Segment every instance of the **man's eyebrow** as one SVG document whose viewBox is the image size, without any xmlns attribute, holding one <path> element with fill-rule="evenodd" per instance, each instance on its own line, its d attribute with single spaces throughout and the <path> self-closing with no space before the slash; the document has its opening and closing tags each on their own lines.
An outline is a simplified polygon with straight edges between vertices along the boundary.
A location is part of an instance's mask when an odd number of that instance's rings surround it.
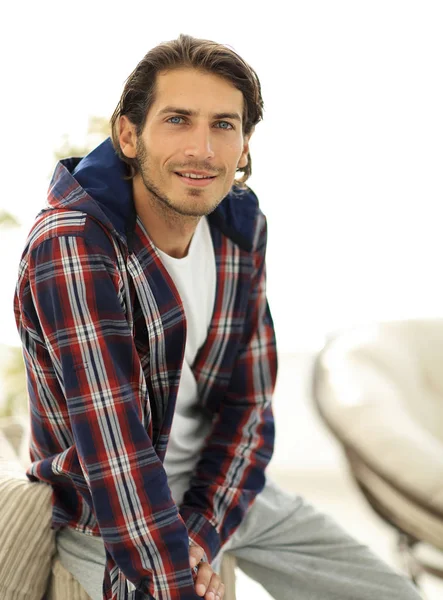
<svg viewBox="0 0 443 600">
<path fill-rule="evenodd" d="M 159 111 L 158 115 L 173 113 L 182 115 L 187 116 L 198 116 L 198 111 L 196 111 L 184 108 L 172 106 L 167 106 L 160 111 Z M 227 119 L 227 118 L 240 121 L 241 123 L 241 117 L 238 113 L 234 112 L 224 112 L 220 113 L 216 113 L 212 115 L 212 118 L 217 119 Z"/>
<path fill-rule="evenodd" d="M 227 112 L 225 113 L 215 113 L 212 118 L 219 119 L 227 119 L 225 118 L 241 121 L 241 116 L 237 113 L 236 112 L 232 113 Z"/>
</svg>

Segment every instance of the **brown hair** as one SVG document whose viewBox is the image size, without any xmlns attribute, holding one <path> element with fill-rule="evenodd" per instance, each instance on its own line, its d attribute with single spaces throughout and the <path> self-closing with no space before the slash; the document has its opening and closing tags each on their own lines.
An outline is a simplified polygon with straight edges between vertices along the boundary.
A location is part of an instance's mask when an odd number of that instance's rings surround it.
<svg viewBox="0 0 443 600">
<path fill-rule="evenodd" d="M 120 146 L 118 125 L 121 116 L 125 115 L 136 128 L 136 135 L 140 136 L 144 127 L 148 111 L 154 101 L 156 76 L 158 72 L 181 67 L 191 67 L 219 75 L 230 81 L 238 89 L 242 92 L 244 100 L 243 121 L 243 134 L 248 135 L 263 117 L 263 103 L 260 82 L 256 73 L 241 57 L 228 47 L 208 40 L 194 38 L 188 35 L 181 34 L 178 39 L 162 43 L 149 51 L 126 80 L 125 86 L 119 102 L 111 118 L 112 143 L 118 155 L 129 167 L 129 176 L 131 180 L 138 171 L 137 161 L 124 155 Z M 237 170 L 244 173 L 240 180 L 235 180 L 234 184 L 242 188 L 252 172 L 250 155 L 248 152 L 248 165 Z"/>
</svg>

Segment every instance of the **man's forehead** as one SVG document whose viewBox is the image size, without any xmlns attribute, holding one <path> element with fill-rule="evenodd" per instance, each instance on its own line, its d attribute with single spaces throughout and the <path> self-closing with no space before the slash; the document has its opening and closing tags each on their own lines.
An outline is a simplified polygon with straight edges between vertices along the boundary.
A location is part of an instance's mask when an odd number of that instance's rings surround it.
<svg viewBox="0 0 443 600">
<path fill-rule="evenodd" d="M 227 79 L 219 75 L 200 71 L 193 68 L 188 68 L 158 73 L 156 80 L 155 93 L 155 113 L 176 112 L 187 113 L 193 116 L 197 116 L 207 113 L 215 114 L 236 113 L 240 116 L 243 110 L 243 94 Z M 183 111 L 166 110 L 180 107 Z"/>
</svg>

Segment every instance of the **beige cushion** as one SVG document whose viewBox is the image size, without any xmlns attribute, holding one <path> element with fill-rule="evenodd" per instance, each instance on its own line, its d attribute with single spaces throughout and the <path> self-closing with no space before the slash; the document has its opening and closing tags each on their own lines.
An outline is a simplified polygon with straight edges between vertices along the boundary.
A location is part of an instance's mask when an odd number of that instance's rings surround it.
<svg viewBox="0 0 443 600">
<path fill-rule="evenodd" d="M 45 484 L 29 482 L 21 465 L 15 455 L 12 447 L 0 430 L 0 598 L 11 600 L 41 600 L 46 589 L 53 555 L 55 551 L 55 535 L 51 528 L 51 488 Z"/>
<path fill-rule="evenodd" d="M 55 559 L 52 566 L 52 575 L 49 584 L 46 600 L 91 600 L 90 596 L 83 589 L 75 578 L 66 570 L 58 559 Z"/>
</svg>

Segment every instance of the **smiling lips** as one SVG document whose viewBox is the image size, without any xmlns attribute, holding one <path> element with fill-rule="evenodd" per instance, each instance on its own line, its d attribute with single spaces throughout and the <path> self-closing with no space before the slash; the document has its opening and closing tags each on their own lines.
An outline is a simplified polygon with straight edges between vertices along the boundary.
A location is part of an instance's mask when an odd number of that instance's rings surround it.
<svg viewBox="0 0 443 600">
<path fill-rule="evenodd" d="M 204 187 L 210 184 L 214 180 L 216 176 L 210 174 L 206 172 L 190 171 L 184 172 L 176 172 L 175 174 L 180 177 L 181 181 L 186 184 L 200 187 Z"/>
</svg>

